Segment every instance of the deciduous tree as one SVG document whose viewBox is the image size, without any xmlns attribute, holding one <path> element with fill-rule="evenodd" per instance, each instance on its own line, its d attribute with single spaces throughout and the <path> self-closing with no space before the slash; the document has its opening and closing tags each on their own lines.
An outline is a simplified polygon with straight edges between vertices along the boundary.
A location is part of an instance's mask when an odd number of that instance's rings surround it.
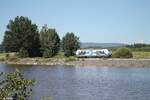
<svg viewBox="0 0 150 100">
<path fill-rule="evenodd" d="M 59 36 L 56 31 L 55 29 L 51 29 L 46 26 L 43 26 L 43 27 L 40 33 L 40 36 L 41 50 L 44 57 L 52 57 L 56 55 L 58 53 L 60 45 L 60 40 Z"/>
<path fill-rule="evenodd" d="M 72 33 L 66 33 L 66 34 L 62 39 L 62 48 L 65 54 L 65 56 L 73 56 L 74 55 L 76 50 L 80 47 L 79 37 L 75 36 L 74 33 L 70 32 Z"/>
<path fill-rule="evenodd" d="M 2 44 L 6 52 L 19 52 L 20 49 L 23 48 L 27 50 L 28 51 L 28 55 L 32 57 L 33 56 L 39 56 L 40 54 L 39 50 L 40 46 L 39 35 L 37 25 L 32 23 L 33 22 L 26 17 L 20 16 L 22 17 L 17 16 L 14 20 L 10 20 L 9 24 L 7 26 L 7 31 L 6 29 L 4 37 L 3 42 Z"/>
</svg>

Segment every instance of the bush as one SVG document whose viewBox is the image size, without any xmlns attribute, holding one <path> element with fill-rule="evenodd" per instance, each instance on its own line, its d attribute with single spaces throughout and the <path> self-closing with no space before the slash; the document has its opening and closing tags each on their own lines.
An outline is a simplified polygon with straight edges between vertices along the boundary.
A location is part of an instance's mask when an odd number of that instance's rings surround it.
<svg viewBox="0 0 150 100">
<path fill-rule="evenodd" d="M 10 56 L 8 52 L 5 56 L 5 57 L 7 60 L 11 57 Z"/>
<path fill-rule="evenodd" d="M 121 48 L 120 48 L 116 50 L 113 54 L 113 57 L 116 58 L 132 58 L 133 56 L 133 55 L 130 49 L 125 47 Z"/>
<path fill-rule="evenodd" d="M 22 73 L 18 70 L 14 71 L 16 72 L 8 73 L 9 74 L 0 73 L 0 80 L 1 78 L 0 83 L 1 83 L 0 86 L 0 100 L 8 100 L 5 98 L 12 97 L 13 99 L 14 100 L 28 100 L 32 92 L 32 90 L 31 85 L 32 87 L 35 83 L 35 81 L 33 80 L 29 80 L 25 79 Z"/>
</svg>

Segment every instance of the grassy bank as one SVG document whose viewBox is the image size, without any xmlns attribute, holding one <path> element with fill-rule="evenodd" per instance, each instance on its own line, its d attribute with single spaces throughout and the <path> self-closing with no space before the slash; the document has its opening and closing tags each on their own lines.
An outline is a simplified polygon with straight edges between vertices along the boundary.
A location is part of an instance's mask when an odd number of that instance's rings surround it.
<svg viewBox="0 0 150 100">
<path fill-rule="evenodd" d="M 58 55 L 52 58 L 37 57 L 31 58 L 18 58 L 14 53 L 10 53 L 8 57 L 8 53 L 2 53 L 0 54 L 0 58 L 5 59 L 1 62 L 7 63 L 5 64 L 10 64 L 27 65 L 53 65 L 51 66 L 57 65 L 61 65 L 78 66 L 97 66 L 101 67 L 105 66 L 112 67 L 149 67 L 150 65 L 150 56 L 150 52 L 133 52 L 133 59 L 127 59 L 129 58 L 124 59 L 114 58 L 103 59 L 95 58 L 83 59 L 79 59 L 74 56 L 68 57 L 63 56 L 62 54 L 60 55 Z M 145 58 L 149 58 L 149 59 L 143 59 Z"/>
<path fill-rule="evenodd" d="M 79 59 L 74 56 L 66 57 L 65 57 L 63 52 L 59 52 L 61 53 L 58 53 L 58 55 L 51 58 L 37 57 L 30 57 L 32 58 L 28 57 L 24 58 L 18 58 L 20 57 L 16 56 L 16 53 L 0 53 L 0 61 L 5 63 L 12 64 L 30 64 L 28 65 L 32 64 L 31 65 L 35 64 L 44 65 L 64 65 L 70 63 L 68 62 L 76 61 Z"/>
<path fill-rule="evenodd" d="M 0 53 L 0 60 L 4 60 L 6 58 L 6 54 L 8 53 Z"/>
<path fill-rule="evenodd" d="M 143 52 L 137 51 L 139 52 L 133 52 L 133 58 L 138 58 L 136 59 L 140 58 L 139 59 L 141 58 L 150 59 L 150 52 Z"/>
<path fill-rule="evenodd" d="M 15 54 L 14 52 L 10 53 L 0 53 L 0 61 L 13 60 L 11 61 L 19 59 Z"/>
<path fill-rule="evenodd" d="M 41 64 L 45 65 L 43 64 L 50 65 L 58 65 L 56 64 L 63 65 L 68 64 L 72 62 L 80 60 L 76 57 L 74 56 L 69 57 L 65 57 L 63 52 L 59 52 L 61 53 L 58 53 L 58 55 L 53 57 L 53 58 L 36 57 L 32 58 L 19 58 L 19 57 L 14 54 L 16 53 L 0 53 L 0 61 L 3 62 L 17 64 L 39 64 L 43 65 Z M 133 59 L 150 59 L 150 52 L 132 52 L 133 54 Z M 113 59 L 115 59 L 114 57 Z"/>
</svg>

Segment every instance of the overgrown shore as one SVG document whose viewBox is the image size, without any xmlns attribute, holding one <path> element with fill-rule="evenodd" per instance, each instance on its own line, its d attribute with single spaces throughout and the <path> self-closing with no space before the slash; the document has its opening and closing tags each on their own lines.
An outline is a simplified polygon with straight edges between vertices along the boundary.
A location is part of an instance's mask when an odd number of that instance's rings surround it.
<svg viewBox="0 0 150 100">
<path fill-rule="evenodd" d="M 81 59 L 75 58 L 71 58 L 67 59 L 63 58 L 64 59 L 56 58 L 43 59 L 41 58 L 25 58 L 21 59 L 12 61 L 7 60 L 2 62 L 2 63 L 9 64 L 26 65 L 49 65 L 53 66 L 54 65 L 66 66 L 70 65 L 68 66 L 84 67 L 90 67 L 94 66 L 99 67 L 150 67 L 150 59 L 126 59 L 110 58 L 103 58 L 105 59 L 99 58 L 79 58 Z"/>
</svg>

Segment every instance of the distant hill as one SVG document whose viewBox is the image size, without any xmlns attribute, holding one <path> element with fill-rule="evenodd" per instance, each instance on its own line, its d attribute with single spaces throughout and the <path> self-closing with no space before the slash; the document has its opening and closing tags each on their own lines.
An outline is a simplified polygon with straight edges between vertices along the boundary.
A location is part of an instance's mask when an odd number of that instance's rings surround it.
<svg viewBox="0 0 150 100">
<path fill-rule="evenodd" d="M 89 42 L 91 43 L 83 42 L 85 43 L 81 43 L 81 48 L 108 48 L 121 47 L 126 45 L 122 43 L 93 43 Z"/>
</svg>

